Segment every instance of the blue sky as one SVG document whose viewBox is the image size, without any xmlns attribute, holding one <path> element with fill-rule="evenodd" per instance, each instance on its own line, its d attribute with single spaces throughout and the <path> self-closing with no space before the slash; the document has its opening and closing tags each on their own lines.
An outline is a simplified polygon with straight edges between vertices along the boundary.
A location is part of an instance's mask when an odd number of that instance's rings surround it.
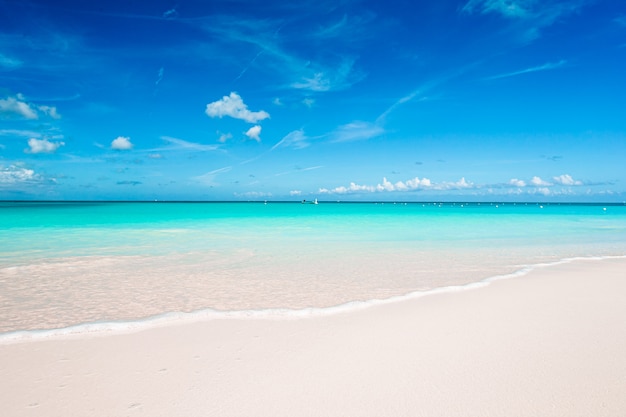
<svg viewBox="0 0 626 417">
<path fill-rule="evenodd" d="M 126 1 L 56 1 L 0 0 L 0 199 L 123 200 L 359 200 L 578 201 L 623 202 L 626 195 L 626 3 L 618 0 L 473 0 L 409 1 L 307 0 L 295 2 L 230 0 Z"/>
</svg>

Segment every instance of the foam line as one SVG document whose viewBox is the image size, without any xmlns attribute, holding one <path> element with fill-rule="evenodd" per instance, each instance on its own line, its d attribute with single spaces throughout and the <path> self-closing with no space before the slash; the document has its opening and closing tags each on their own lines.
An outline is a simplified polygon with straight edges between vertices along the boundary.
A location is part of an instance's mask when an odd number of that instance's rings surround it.
<svg viewBox="0 0 626 417">
<path fill-rule="evenodd" d="M 187 313 L 183 312 L 168 312 L 137 320 L 121 321 L 94 322 L 78 324 L 63 328 L 36 330 L 25 330 L 0 333 L 0 344 L 5 344 L 45 340 L 52 340 L 90 336 L 102 336 L 137 332 L 146 329 L 184 323 L 218 319 L 304 319 L 314 317 L 327 316 L 365 309 L 378 305 L 387 304 L 419 298 L 432 295 L 471 290 L 486 287 L 492 282 L 499 280 L 515 278 L 524 276 L 537 269 L 546 268 L 578 261 L 600 261 L 610 259 L 626 259 L 626 255 L 610 256 L 579 257 L 567 258 L 554 262 L 529 265 L 524 266 L 514 272 L 508 274 L 492 276 L 479 281 L 462 285 L 446 286 L 423 291 L 414 291 L 403 295 L 380 299 L 374 299 L 363 301 L 354 301 L 330 307 L 313 307 L 301 309 L 276 308 L 272 309 L 223 311 L 212 309 L 205 309 Z"/>
</svg>

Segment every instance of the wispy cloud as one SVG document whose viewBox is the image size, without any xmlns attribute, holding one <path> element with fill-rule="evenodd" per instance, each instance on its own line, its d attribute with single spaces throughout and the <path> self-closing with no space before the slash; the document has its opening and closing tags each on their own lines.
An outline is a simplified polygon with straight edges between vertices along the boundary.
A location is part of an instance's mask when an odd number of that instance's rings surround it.
<svg viewBox="0 0 626 417">
<path fill-rule="evenodd" d="M 285 84 L 291 88 L 319 92 L 333 91 L 347 88 L 363 79 L 365 75 L 355 69 L 355 59 L 348 56 L 327 55 L 316 60 L 301 57 L 301 48 L 294 52 L 289 50 L 281 34 L 281 30 L 285 25 L 285 21 L 266 19 L 244 19 L 240 16 L 234 17 L 221 15 L 202 19 L 201 27 L 213 36 L 216 42 L 224 47 L 230 48 L 234 44 L 246 44 L 254 46 L 259 52 L 243 69 L 235 79 L 239 79 L 255 62 L 262 55 L 264 59 L 264 69 L 280 75 L 290 81 Z"/>
<path fill-rule="evenodd" d="M 360 81 L 364 78 L 364 74 L 358 74 L 353 70 L 355 59 L 345 58 L 337 67 L 314 70 L 305 75 L 299 80 L 291 84 L 293 88 L 319 92 L 325 92 L 333 90 L 341 90 L 347 88 Z"/>
<path fill-rule="evenodd" d="M 305 133 L 303 129 L 299 129 L 291 132 L 284 137 L 270 149 L 273 150 L 282 147 L 288 148 L 301 149 L 310 146 L 310 139 Z"/>
<path fill-rule="evenodd" d="M 552 63 L 553 62 L 546 63 L 542 65 L 532 67 L 521 70 L 511 72 L 497 75 L 485 78 L 487 80 L 491 80 L 504 78 L 516 76 L 529 73 L 551 70 L 561 68 L 567 64 L 567 60 L 562 60 Z"/>
<path fill-rule="evenodd" d="M 577 12 L 589 2 L 588 0 L 548 0 L 544 1 L 534 0 L 469 0 L 461 10 L 462 12 L 470 14 L 496 14 L 508 19 L 514 24 L 516 29 L 520 31 L 522 41 L 526 42 L 531 41 L 539 37 L 542 29 L 546 27 L 550 26 L 563 17 Z"/>
<path fill-rule="evenodd" d="M 208 116 L 213 118 L 217 117 L 221 118 L 225 116 L 231 117 L 237 119 L 243 120 L 249 123 L 256 123 L 270 117 L 269 113 L 262 110 L 254 112 L 249 110 L 241 97 L 235 92 L 231 92 L 229 96 L 225 96 L 221 99 L 211 103 L 207 104 L 205 112 Z"/>
<path fill-rule="evenodd" d="M 5 68 L 3 69 L 12 70 L 21 67 L 23 63 L 19 59 L 8 56 L 0 53 L 0 69 Z"/>
<path fill-rule="evenodd" d="M 470 13 L 480 13 L 484 14 L 489 13 L 497 13 L 509 18 L 528 18 L 532 16 L 532 11 L 533 7 L 537 1 L 535 0 L 470 0 L 462 9 L 462 11 Z"/>
<path fill-rule="evenodd" d="M 202 144 L 186 141 L 182 139 L 177 138 L 168 136 L 161 136 L 162 140 L 172 145 L 168 147 L 163 147 L 155 149 L 151 149 L 150 152 L 163 151 L 181 150 L 202 151 L 213 151 L 219 149 L 219 145 L 210 145 Z"/>
<path fill-rule="evenodd" d="M 199 176 L 194 177 L 192 178 L 206 185 L 211 186 L 215 186 L 220 185 L 214 179 L 219 175 L 228 172 L 233 168 L 229 166 L 213 170 Z"/>
<path fill-rule="evenodd" d="M 365 140 L 377 137 L 382 135 L 385 133 L 385 129 L 381 126 L 377 124 L 363 121 L 353 121 L 353 122 L 340 126 L 335 130 L 329 134 L 331 142 L 344 142 Z"/>
<path fill-rule="evenodd" d="M 4 136 L 25 137 L 33 137 L 37 138 L 42 136 L 43 135 L 39 132 L 32 131 L 28 130 L 8 129 L 0 129 L 0 136 Z"/>
<path fill-rule="evenodd" d="M 317 165 L 319 166 L 314 166 L 303 168 L 296 167 L 295 169 L 275 174 L 275 177 L 287 175 L 291 174 L 305 172 L 320 169 L 324 167 L 323 165 Z"/>
</svg>

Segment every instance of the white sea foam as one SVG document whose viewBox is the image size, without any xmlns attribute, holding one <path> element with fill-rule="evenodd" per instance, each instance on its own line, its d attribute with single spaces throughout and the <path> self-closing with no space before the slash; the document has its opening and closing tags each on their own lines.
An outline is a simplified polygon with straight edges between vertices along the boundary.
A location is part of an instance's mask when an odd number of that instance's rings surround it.
<svg viewBox="0 0 626 417">
<path fill-rule="evenodd" d="M 117 334 L 131 333 L 153 328 L 208 320 L 225 319 L 259 319 L 284 320 L 303 319 L 347 313 L 381 305 L 411 300 L 427 296 L 478 289 L 485 287 L 494 281 L 522 277 L 537 269 L 552 267 L 573 262 L 600 261 L 611 259 L 626 259 L 626 255 L 609 256 L 573 257 L 551 262 L 523 266 L 514 272 L 507 274 L 492 276 L 479 281 L 460 285 L 453 285 L 435 288 L 423 291 L 413 291 L 406 294 L 380 299 L 373 299 L 362 301 L 353 301 L 330 307 L 313 307 L 297 309 L 279 308 L 224 311 L 212 309 L 206 309 L 190 312 L 168 312 L 136 320 L 96 322 L 84 323 L 56 329 L 28 330 L 13 331 L 0 333 L 0 344 L 6 344 L 36 341 L 91 337 L 98 337 Z"/>
</svg>

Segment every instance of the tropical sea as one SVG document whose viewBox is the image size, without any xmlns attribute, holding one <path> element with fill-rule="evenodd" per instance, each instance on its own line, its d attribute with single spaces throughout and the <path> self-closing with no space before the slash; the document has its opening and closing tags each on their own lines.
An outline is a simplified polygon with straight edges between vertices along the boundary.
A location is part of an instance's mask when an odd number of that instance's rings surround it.
<svg viewBox="0 0 626 417">
<path fill-rule="evenodd" d="M 29 337 L 38 334 L 88 331 L 137 326 L 159 320 L 182 320 L 198 316 L 303 315 L 329 313 L 340 309 L 355 308 L 400 297 L 417 296 L 435 291 L 466 289 L 494 278 L 519 275 L 536 266 L 581 258 L 626 257 L 626 204 L 444 203 L 335 203 L 303 204 L 299 202 L 236 203 L 136 202 L 0 202 L 0 338 Z"/>
</svg>

